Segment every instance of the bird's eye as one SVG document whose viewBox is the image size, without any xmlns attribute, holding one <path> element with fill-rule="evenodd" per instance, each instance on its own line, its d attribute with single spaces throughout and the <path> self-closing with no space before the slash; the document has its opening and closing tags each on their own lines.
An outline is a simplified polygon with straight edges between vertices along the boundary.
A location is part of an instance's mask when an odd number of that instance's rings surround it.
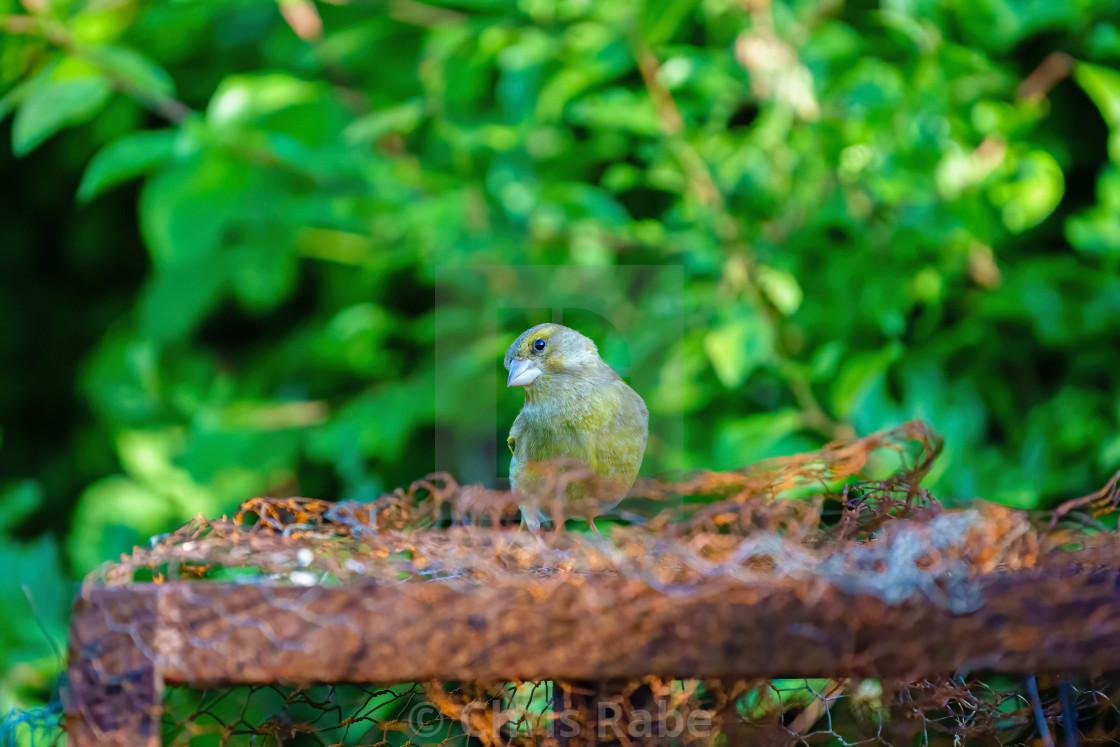
<svg viewBox="0 0 1120 747">
<path fill-rule="evenodd" d="M 534 341 L 533 346 L 535 350 L 540 351 L 545 348 L 545 339 L 538 339 Z"/>
</svg>

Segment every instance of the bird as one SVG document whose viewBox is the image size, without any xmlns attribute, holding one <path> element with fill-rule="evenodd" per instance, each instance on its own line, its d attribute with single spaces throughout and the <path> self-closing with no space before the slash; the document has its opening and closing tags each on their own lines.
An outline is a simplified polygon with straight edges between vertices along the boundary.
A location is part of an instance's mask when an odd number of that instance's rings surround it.
<svg viewBox="0 0 1120 747">
<path fill-rule="evenodd" d="M 544 504 L 559 493 L 558 485 L 563 485 L 565 515 L 584 515 L 594 533 L 599 534 L 593 518 L 616 505 L 632 486 L 638 474 L 648 440 L 648 409 L 642 397 L 603 361 L 594 342 L 576 330 L 554 323 L 541 323 L 521 333 L 509 347 L 503 361 L 508 372 L 507 387 L 523 387 L 524 405 L 511 426 L 507 444 L 512 455 L 509 473 L 512 489 L 522 497 L 522 520 L 533 532 L 539 528 Z M 556 482 L 557 475 L 567 472 L 567 479 Z M 559 524 L 564 520 L 553 512 L 553 521 Z"/>
</svg>

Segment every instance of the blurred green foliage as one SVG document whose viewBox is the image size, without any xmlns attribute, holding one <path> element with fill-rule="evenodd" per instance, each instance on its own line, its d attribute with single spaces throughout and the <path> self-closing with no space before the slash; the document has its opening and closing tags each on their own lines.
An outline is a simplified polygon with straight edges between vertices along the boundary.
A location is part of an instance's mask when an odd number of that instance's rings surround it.
<svg viewBox="0 0 1120 747">
<path fill-rule="evenodd" d="M 1089 0 L 883 0 L 879 3 L 745 0 L 388 0 L 310 4 L 309 0 L 0 0 L 0 112 L 12 148 L 0 150 L 8 194 L 0 206 L 0 351 L 0 567 L 0 711 L 43 700 L 59 665 L 46 639 L 62 640 L 68 581 L 196 513 L 215 515 L 260 492 L 368 499 L 437 467 L 496 483 L 505 431 L 520 403 L 497 382 L 502 352 L 517 333 L 562 305 L 579 320 L 580 296 L 559 271 L 527 289 L 523 272 L 489 274 L 490 286 L 459 288 L 453 265 L 586 265 L 679 266 L 684 283 L 614 284 L 628 304 L 619 318 L 585 317 L 611 363 L 629 368 L 658 422 L 682 425 L 651 445 L 650 465 L 724 468 L 923 416 L 949 439 L 936 476 L 937 494 L 1038 508 L 1097 486 L 1120 461 L 1120 28 L 1114 4 Z M 539 292 L 540 309 L 505 301 Z"/>
</svg>

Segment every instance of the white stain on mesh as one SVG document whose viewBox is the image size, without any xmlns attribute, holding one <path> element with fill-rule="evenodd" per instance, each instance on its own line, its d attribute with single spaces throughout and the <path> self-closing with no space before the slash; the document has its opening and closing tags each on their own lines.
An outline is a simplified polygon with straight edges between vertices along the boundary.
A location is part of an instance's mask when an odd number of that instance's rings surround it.
<svg viewBox="0 0 1120 747">
<path fill-rule="evenodd" d="M 849 594 L 871 594 L 892 605 L 900 603 L 920 592 L 933 602 L 959 614 L 978 608 L 982 601 L 977 584 L 968 575 L 968 565 L 964 560 L 943 558 L 943 552 L 964 542 L 970 529 L 982 525 L 982 517 L 974 509 L 941 514 L 927 522 L 899 521 L 868 541 L 851 544 L 827 557 L 820 558 L 805 548 L 790 543 L 774 532 L 745 540 L 725 562 L 710 565 L 704 575 L 731 575 L 746 581 L 779 575 L 803 579 L 819 578 Z M 764 574 L 749 569 L 749 564 L 760 558 L 768 559 L 774 566 Z"/>
<path fill-rule="evenodd" d="M 970 529 L 983 523 L 982 517 L 974 509 L 940 514 L 926 523 L 905 522 L 889 529 L 872 541 L 852 545 L 822 562 L 816 572 L 846 592 L 873 594 L 889 604 L 898 604 L 916 593 L 922 593 L 935 603 L 959 614 L 977 609 L 982 601 L 978 586 L 969 576 L 967 563 L 960 559 L 945 560 L 941 552 L 963 543 Z"/>
</svg>

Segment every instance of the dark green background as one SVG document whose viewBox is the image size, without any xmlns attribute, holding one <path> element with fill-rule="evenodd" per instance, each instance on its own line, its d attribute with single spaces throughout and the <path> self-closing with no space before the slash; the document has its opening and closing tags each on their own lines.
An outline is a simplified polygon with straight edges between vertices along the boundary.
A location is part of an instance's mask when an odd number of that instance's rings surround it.
<svg viewBox="0 0 1120 747">
<path fill-rule="evenodd" d="M 1099 486 L 1120 463 L 1120 30 L 1117 4 L 1082 0 L 884 0 L 880 3 L 656 0 L 479 0 L 430 4 L 409 0 L 308 5 L 305 0 L 0 1 L 3 197 L 0 210 L 0 712 L 45 702 L 61 665 L 47 641 L 63 641 L 72 579 L 197 513 L 218 515 L 257 493 L 368 499 L 438 467 L 498 485 L 505 431 L 520 403 L 501 387 L 500 356 L 517 333 L 561 307 L 637 385 L 665 432 L 652 443 L 646 468 L 725 468 L 922 417 L 947 437 L 947 449 L 929 484 L 944 500 L 984 497 L 1022 508 L 1046 507 Z M 526 265 L 586 265 L 611 288 L 619 318 L 592 315 L 561 270 L 540 280 Z M 1041 86 L 1028 76 L 1054 51 L 1077 61 L 1072 75 Z M 446 265 L 509 265 L 482 285 L 446 275 Z M 655 280 L 634 282 L 616 266 L 647 267 Z M 536 312 L 510 298 L 540 296 Z"/>
</svg>

